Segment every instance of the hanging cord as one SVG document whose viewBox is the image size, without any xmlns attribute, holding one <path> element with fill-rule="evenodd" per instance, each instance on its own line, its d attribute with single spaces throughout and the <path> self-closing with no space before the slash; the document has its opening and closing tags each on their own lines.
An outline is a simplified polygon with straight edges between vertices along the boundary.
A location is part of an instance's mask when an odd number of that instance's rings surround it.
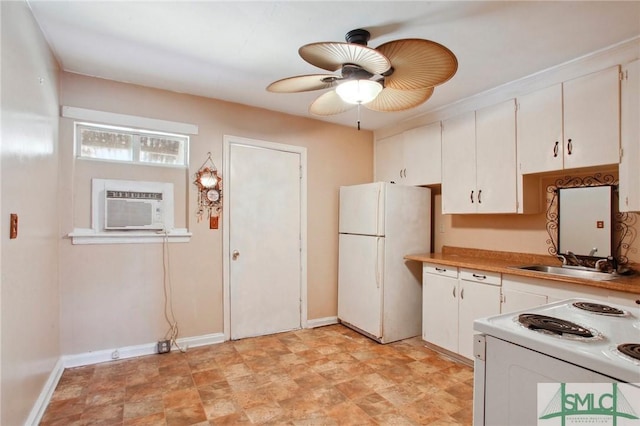
<svg viewBox="0 0 640 426">
<path fill-rule="evenodd" d="M 163 280 L 164 302 L 164 313 L 165 319 L 170 328 L 165 335 L 165 340 L 170 340 L 172 346 L 176 346 L 182 353 L 187 351 L 179 345 L 177 341 L 179 331 L 177 322 L 174 315 L 172 299 L 172 287 L 170 273 L 170 264 L 168 240 L 168 234 L 166 230 L 164 231 L 163 246 Z"/>
<path fill-rule="evenodd" d="M 200 170 L 201 170 L 206 166 L 207 162 L 211 164 L 212 168 L 210 169 L 213 171 L 217 171 L 217 168 L 211 157 L 211 152 L 207 152 L 207 157 L 199 169 Z"/>
<path fill-rule="evenodd" d="M 360 108 L 361 104 L 362 103 L 358 102 L 357 107 L 357 130 L 359 131 L 361 130 L 360 115 Z"/>
</svg>

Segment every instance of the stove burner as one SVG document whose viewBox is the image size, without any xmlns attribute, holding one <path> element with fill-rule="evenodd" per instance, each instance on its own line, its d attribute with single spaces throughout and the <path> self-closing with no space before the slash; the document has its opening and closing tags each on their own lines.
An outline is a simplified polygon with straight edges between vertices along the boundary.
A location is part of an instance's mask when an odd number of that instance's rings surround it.
<svg viewBox="0 0 640 426">
<path fill-rule="evenodd" d="M 547 331 L 559 335 L 569 335 L 590 338 L 595 336 L 589 330 L 574 323 L 564 320 L 543 315 L 526 313 L 519 315 L 518 320 L 523 325 L 532 330 L 540 330 Z"/>
<path fill-rule="evenodd" d="M 640 361 L 640 343 L 625 343 L 617 346 L 618 351 L 625 355 Z"/>
<path fill-rule="evenodd" d="M 573 306 L 580 309 L 594 313 L 601 314 L 616 316 L 621 316 L 626 315 L 624 311 L 617 308 L 606 305 L 596 303 L 586 302 L 574 302 Z"/>
</svg>

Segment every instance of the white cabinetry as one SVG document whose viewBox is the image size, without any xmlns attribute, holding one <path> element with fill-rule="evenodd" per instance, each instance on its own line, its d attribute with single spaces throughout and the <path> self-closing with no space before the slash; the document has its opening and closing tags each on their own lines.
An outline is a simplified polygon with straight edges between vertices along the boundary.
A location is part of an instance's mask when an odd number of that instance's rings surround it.
<svg viewBox="0 0 640 426">
<path fill-rule="evenodd" d="M 458 351 L 458 269 L 456 268 L 423 264 L 423 319 L 422 336 L 424 340 L 455 353 Z"/>
<path fill-rule="evenodd" d="M 473 359 L 473 344 L 474 338 L 473 321 L 479 318 L 497 315 L 500 313 L 501 294 L 501 277 L 499 273 L 494 273 L 461 269 L 459 270 L 459 278 L 458 329 L 458 353 L 463 356 L 469 359 Z"/>
<path fill-rule="evenodd" d="M 423 269 L 423 339 L 440 347 L 469 359 L 473 359 L 473 321 L 478 318 L 500 314 L 500 274 L 461 269 L 459 273 L 457 268 L 443 267 L 424 264 Z"/>
<path fill-rule="evenodd" d="M 457 213 L 517 213 L 516 124 L 516 116 L 514 99 L 473 112 L 466 113 L 443 122 L 442 165 L 442 209 L 444 214 Z"/>
<path fill-rule="evenodd" d="M 390 137 L 380 139 L 376 141 L 375 152 L 375 181 L 398 183 L 402 180 L 403 158 L 403 134 L 398 134 Z"/>
<path fill-rule="evenodd" d="M 439 121 L 428 125 L 408 130 L 403 133 L 403 151 L 405 184 L 412 185 L 429 185 L 441 183 L 441 124 Z"/>
<path fill-rule="evenodd" d="M 619 163 L 620 131 L 620 94 L 619 67 L 615 66 L 522 96 L 518 98 L 518 135 L 517 139 L 519 171 L 523 174 L 614 164 Z"/>
<path fill-rule="evenodd" d="M 546 303 L 550 303 L 571 298 L 582 298 L 634 307 L 640 308 L 636 301 L 640 298 L 639 294 L 628 293 L 601 288 L 549 280 L 504 274 L 502 278 L 502 289 L 504 302 L 502 308 L 503 313 L 526 309 Z"/>
<path fill-rule="evenodd" d="M 454 213 L 468 213 L 476 211 L 476 173 L 475 138 L 475 112 L 469 112 L 455 117 L 443 122 L 442 147 L 442 210 L 443 214 Z"/>
<path fill-rule="evenodd" d="M 505 286 L 502 290 L 502 298 L 501 313 L 508 313 L 527 309 L 548 303 L 548 297 L 544 294 L 533 293 L 528 291 L 524 291 L 513 289 L 506 285 L 506 279 L 505 281 Z"/>
<path fill-rule="evenodd" d="M 376 142 L 375 171 L 375 180 L 407 185 L 426 185 L 439 184 L 441 180 L 441 125 L 439 121 L 428 125 L 408 130 L 400 134 L 381 139 Z"/>
<path fill-rule="evenodd" d="M 622 72 L 621 94 L 622 98 L 621 107 L 621 137 L 622 155 L 619 167 L 619 208 L 621 212 L 640 212 L 640 174 L 637 169 L 640 164 L 640 59 L 624 66 Z"/>
</svg>

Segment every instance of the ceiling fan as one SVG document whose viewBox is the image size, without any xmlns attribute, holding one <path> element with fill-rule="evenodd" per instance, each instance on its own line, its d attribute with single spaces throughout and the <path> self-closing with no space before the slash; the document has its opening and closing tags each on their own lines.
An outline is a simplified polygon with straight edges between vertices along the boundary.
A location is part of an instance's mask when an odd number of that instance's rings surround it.
<svg viewBox="0 0 640 426">
<path fill-rule="evenodd" d="M 312 114 L 325 116 L 341 113 L 361 105 L 371 110 L 383 112 L 400 111 L 415 107 L 423 103 L 431 97 L 434 87 L 451 79 L 456 72 L 458 65 L 456 56 L 446 47 L 433 41 L 414 38 L 394 40 L 383 44 L 375 49 L 366 46 L 371 34 L 365 29 L 354 29 L 345 35 L 346 42 L 320 42 L 303 45 L 298 51 L 300 56 L 310 64 L 328 71 L 335 72 L 340 71 L 340 74 L 315 74 L 290 77 L 275 81 L 267 87 L 267 91 L 281 93 L 294 93 L 327 89 L 333 89 L 319 96 L 310 106 L 309 110 Z M 358 130 L 361 125 L 358 119 Z"/>
</svg>

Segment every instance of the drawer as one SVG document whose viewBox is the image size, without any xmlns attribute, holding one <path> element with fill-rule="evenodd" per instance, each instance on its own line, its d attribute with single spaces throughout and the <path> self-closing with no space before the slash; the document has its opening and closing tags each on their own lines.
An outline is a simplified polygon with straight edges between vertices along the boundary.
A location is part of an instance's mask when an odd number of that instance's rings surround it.
<svg viewBox="0 0 640 426">
<path fill-rule="evenodd" d="M 496 272 L 483 271 L 470 269 L 465 269 L 461 268 L 459 274 L 460 279 L 467 281 L 476 282 L 492 285 L 501 286 L 501 274 Z"/>
<path fill-rule="evenodd" d="M 423 264 L 423 274 L 430 274 L 449 277 L 454 278 L 458 278 L 458 268 L 454 267 L 447 266 L 441 265 Z"/>
</svg>

